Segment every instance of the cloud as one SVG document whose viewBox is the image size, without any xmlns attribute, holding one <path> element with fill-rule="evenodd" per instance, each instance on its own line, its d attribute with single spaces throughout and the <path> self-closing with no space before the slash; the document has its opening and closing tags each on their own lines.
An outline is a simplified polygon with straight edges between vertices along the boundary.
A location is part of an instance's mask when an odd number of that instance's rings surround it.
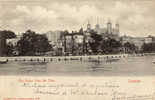
<svg viewBox="0 0 155 100">
<path fill-rule="evenodd" d="M 88 19 L 89 19 L 92 24 L 96 24 L 97 23 L 96 18 L 98 17 L 104 19 L 104 24 L 110 18 L 114 24 L 117 20 L 120 24 L 121 30 L 122 35 L 123 33 L 137 36 L 146 35 L 146 33 L 153 33 L 155 30 L 152 26 L 155 26 L 152 22 L 155 21 L 155 16 L 149 12 L 153 9 L 149 8 L 149 6 L 141 5 L 135 2 L 128 3 L 119 1 L 116 1 L 112 3 L 100 2 L 104 4 L 101 6 L 92 5 L 88 4 L 82 4 L 79 6 L 72 5 L 68 3 L 49 3 L 48 6 L 36 5 L 32 6 L 24 5 L 15 5 L 15 9 L 7 8 L 0 16 L 2 20 L 2 22 L 0 21 L 2 24 L 4 28 L 12 29 L 18 32 L 23 32 L 27 30 L 27 29 L 31 29 L 38 32 L 45 32 L 50 30 L 61 29 L 71 29 L 69 30 L 75 29 L 79 29 L 83 24 L 86 26 Z M 103 26 L 103 20 L 99 19 L 101 26 Z M 0 12 L 2 10 L 1 6 L 0 8 Z"/>
<path fill-rule="evenodd" d="M 154 29 L 150 29 L 150 26 L 155 26 L 155 24 L 152 23 L 155 19 L 146 14 L 147 12 L 151 13 L 152 9 L 151 9 L 146 6 L 139 5 L 138 3 L 134 2 L 130 3 L 116 2 L 114 6 L 113 5 L 112 9 L 105 10 L 105 12 L 107 16 L 111 16 L 111 19 L 116 20 L 118 20 L 120 24 L 122 34 L 128 34 L 134 36 L 142 36 L 146 35 L 145 36 L 152 33 L 152 35 L 155 30 Z"/>
<path fill-rule="evenodd" d="M 79 29 L 81 25 L 87 21 L 90 17 L 95 16 L 100 14 L 100 13 L 96 7 L 92 6 L 84 5 L 79 8 L 77 8 L 73 6 L 66 4 L 59 4 L 55 3 L 57 4 L 51 4 L 52 8 L 48 9 L 40 6 L 34 6 L 30 8 L 26 7 L 28 6 L 23 6 L 19 5 L 15 7 L 17 8 L 14 10 L 15 14 L 15 15 L 19 15 L 17 17 L 12 19 L 10 22 L 13 26 L 20 26 L 17 28 L 21 28 L 20 27 L 26 30 L 28 28 L 39 31 L 45 31 L 53 29 L 61 29 L 61 27 L 60 25 L 64 26 L 64 28 L 72 29 L 72 28 L 74 29 L 75 27 Z"/>
</svg>

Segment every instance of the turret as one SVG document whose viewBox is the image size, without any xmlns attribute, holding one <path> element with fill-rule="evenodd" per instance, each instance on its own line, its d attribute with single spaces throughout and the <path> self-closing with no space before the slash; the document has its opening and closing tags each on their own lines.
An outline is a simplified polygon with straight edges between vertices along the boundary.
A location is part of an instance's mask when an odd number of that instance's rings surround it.
<svg viewBox="0 0 155 100">
<path fill-rule="evenodd" d="M 109 20 L 107 24 L 107 32 L 108 34 L 112 34 L 112 24 L 110 20 Z"/>
<path fill-rule="evenodd" d="M 119 34 L 119 24 L 117 22 L 115 25 L 115 32 L 118 36 Z"/>
<path fill-rule="evenodd" d="M 87 31 L 90 31 L 91 29 L 91 23 L 90 25 L 89 20 L 87 26 Z"/>
</svg>

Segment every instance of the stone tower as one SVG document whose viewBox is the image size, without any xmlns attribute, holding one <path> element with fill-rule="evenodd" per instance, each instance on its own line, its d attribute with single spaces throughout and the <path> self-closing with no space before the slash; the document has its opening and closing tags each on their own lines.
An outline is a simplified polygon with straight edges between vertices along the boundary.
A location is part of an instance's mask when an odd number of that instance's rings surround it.
<svg viewBox="0 0 155 100">
<path fill-rule="evenodd" d="M 89 21 L 88 22 L 87 27 L 87 31 L 90 31 L 91 29 L 91 25 Z"/>
<path fill-rule="evenodd" d="M 95 30 L 99 35 L 100 33 L 100 26 L 101 25 L 97 24 L 95 26 Z"/>
<path fill-rule="evenodd" d="M 110 20 L 108 20 L 107 27 L 107 32 L 108 34 L 112 34 L 112 24 Z"/>
<path fill-rule="evenodd" d="M 116 35 L 119 35 L 119 24 L 117 22 L 115 25 L 115 31 Z"/>
</svg>

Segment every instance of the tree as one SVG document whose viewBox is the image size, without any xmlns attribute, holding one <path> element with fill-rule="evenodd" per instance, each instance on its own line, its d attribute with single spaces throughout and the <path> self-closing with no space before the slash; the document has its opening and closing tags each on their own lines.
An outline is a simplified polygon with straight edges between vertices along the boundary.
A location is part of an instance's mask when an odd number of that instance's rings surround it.
<svg viewBox="0 0 155 100">
<path fill-rule="evenodd" d="M 155 43 L 146 43 L 148 44 L 144 43 L 142 46 L 142 52 L 147 53 L 155 52 Z"/>
<path fill-rule="evenodd" d="M 64 30 L 66 31 L 61 31 L 60 38 L 60 39 L 64 37 L 64 35 L 69 34 L 68 30 Z"/>
<path fill-rule="evenodd" d="M 44 53 L 50 50 L 51 49 L 51 45 L 50 45 L 46 36 L 44 35 L 38 34 L 30 30 L 29 30 L 24 33 L 23 34 L 20 40 L 18 41 L 17 46 L 18 50 L 20 55 L 32 56 L 37 54 L 40 53 L 38 54 Z"/>
<path fill-rule="evenodd" d="M 11 44 L 7 44 L 6 47 L 6 55 L 9 56 L 13 56 L 13 52 L 15 47 L 10 43 Z"/>
<path fill-rule="evenodd" d="M 93 53 L 97 54 L 100 47 L 101 42 L 102 40 L 102 36 L 98 34 L 92 30 L 90 33 L 91 33 L 91 38 L 94 40 L 91 42 L 89 42 L 91 48 Z"/>
<path fill-rule="evenodd" d="M 121 45 L 120 41 L 116 41 L 115 39 L 109 38 L 106 40 L 102 40 L 101 48 L 104 54 L 105 52 L 106 54 L 113 53 L 119 53 L 120 52 L 119 48 L 122 47 L 122 43 Z"/>
<path fill-rule="evenodd" d="M 123 44 L 125 45 L 124 46 L 125 48 L 127 53 L 133 53 L 137 51 L 137 48 L 134 44 L 127 42 Z"/>
<path fill-rule="evenodd" d="M 79 33 L 82 34 L 84 33 L 83 28 L 80 28 Z"/>
<path fill-rule="evenodd" d="M 48 43 L 48 39 L 47 39 L 46 35 L 42 35 L 36 34 L 36 40 L 38 40 L 34 42 L 35 45 L 33 46 L 37 49 L 35 51 L 39 53 L 43 53 L 49 51 L 51 49 L 51 45 Z"/>
<path fill-rule="evenodd" d="M 9 30 L 2 30 L 4 31 L 0 31 L 1 38 L 0 43 L 1 46 L 0 55 L 7 55 L 7 56 L 12 54 L 13 50 L 13 46 L 11 46 L 7 44 L 6 43 L 6 39 L 9 39 L 17 37 L 16 36 L 14 32 Z"/>
<path fill-rule="evenodd" d="M 6 39 L 16 38 L 16 36 L 14 32 L 9 30 L 5 30 L 1 31 L 1 35 L 2 33 L 4 37 Z"/>
</svg>

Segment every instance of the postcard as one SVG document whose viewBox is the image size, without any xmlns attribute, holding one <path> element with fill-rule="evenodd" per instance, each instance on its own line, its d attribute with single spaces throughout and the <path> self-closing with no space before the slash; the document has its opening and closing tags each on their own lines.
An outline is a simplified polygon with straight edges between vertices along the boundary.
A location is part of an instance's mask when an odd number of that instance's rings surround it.
<svg viewBox="0 0 155 100">
<path fill-rule="evenodd" d="M 0 100 L 155 100 L 155 27 L 155 15 L 154 11 L 155 7 L 155 1 L 151 0 L 0 0 Z"/>
</svg>

